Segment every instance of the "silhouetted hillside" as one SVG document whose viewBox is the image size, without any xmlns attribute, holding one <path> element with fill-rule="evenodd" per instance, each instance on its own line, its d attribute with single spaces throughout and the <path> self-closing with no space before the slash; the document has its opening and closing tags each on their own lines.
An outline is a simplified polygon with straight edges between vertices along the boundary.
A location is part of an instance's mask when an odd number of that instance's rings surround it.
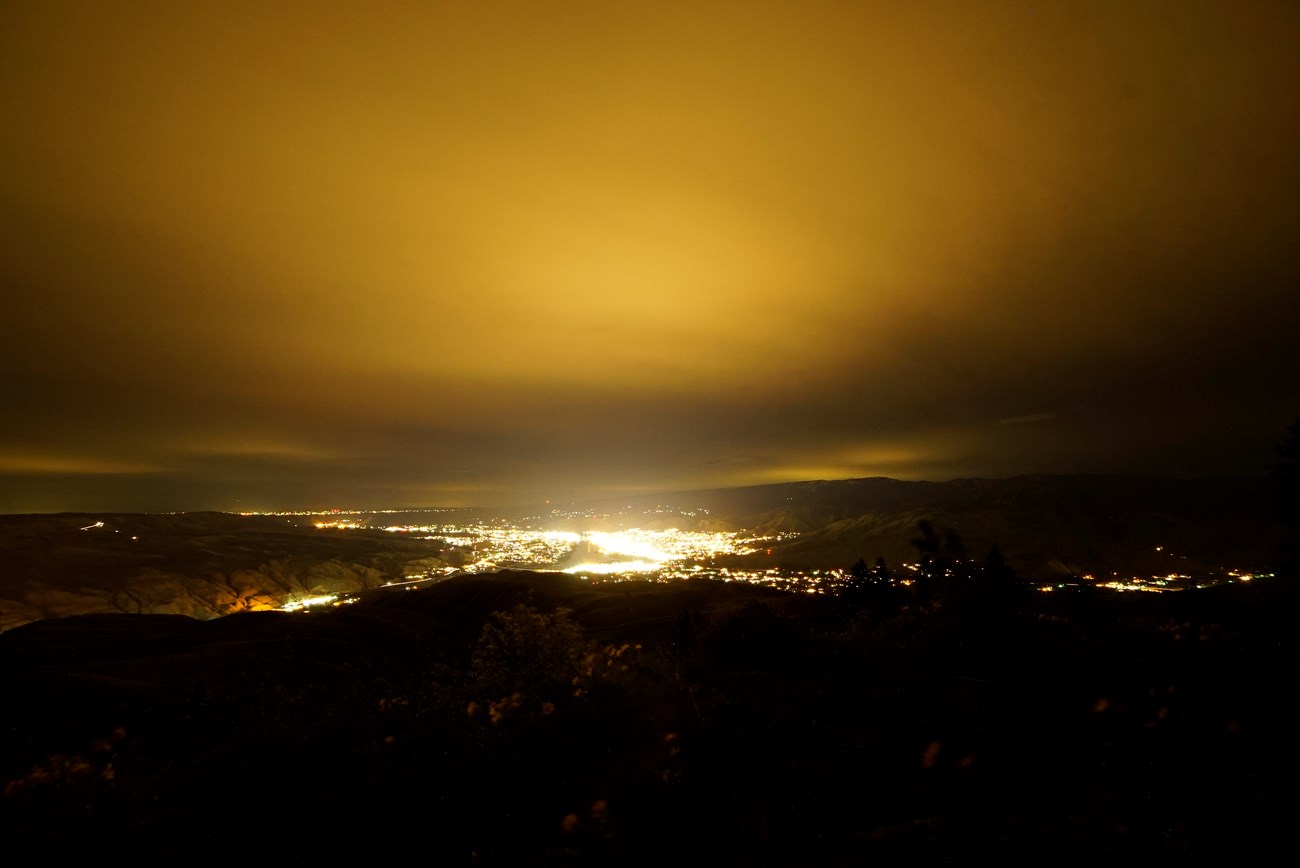
<svg viewBox="0 0 1300 868">
<path fill-rule="evenodd" d="M 558 575 L 514 572 L 452 579 L 419 591 L 380 589 L 341 609 L 296 613 L 246 613 L 204 622 L 177 616 L 99 615 L 41 621 L 0 634 L 0 685 L 8 710 L 0 738 L 1 832 L 12 859 L 128 858 L 136 864 L 214 864 L 249 855 L 298 863 L 378 852 L 413 853 L 435 864 L 831 864 L 986 857 L 1039 862 L 1076 859 L 1244 860 L 1293 854 L 1288 793 L 1295 770 L 1289 687 L 1293 602 L 1286 584 L 1081 599 L 1035 594 L 1026 608 L 995 611 L 912 601 L 898 608 L 851 607 L 838 600 L 723 583 L 594 585 Z"/>
</svg>

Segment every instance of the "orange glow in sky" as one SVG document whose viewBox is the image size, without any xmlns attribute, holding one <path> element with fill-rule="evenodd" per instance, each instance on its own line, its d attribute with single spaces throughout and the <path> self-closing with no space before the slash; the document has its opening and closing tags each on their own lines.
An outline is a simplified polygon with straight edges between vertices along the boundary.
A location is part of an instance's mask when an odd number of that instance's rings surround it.
<svg viewBox="0 0 1300 868">
<path fill-rule="evenodd" d="M 1300 403 L 1294 346 L 1300 137 L 1300 14 L 1292 4 L 1080 3 L 338 3 L 98 4 L 9 2 L 0 11 L 0 274 L 6 289 L 0 510 L 270 506 L 514 501 L 595 492 L 757 483 L 815 473 L 925 478 L 1049 471 L 1255 472 Z"/>
</svg>

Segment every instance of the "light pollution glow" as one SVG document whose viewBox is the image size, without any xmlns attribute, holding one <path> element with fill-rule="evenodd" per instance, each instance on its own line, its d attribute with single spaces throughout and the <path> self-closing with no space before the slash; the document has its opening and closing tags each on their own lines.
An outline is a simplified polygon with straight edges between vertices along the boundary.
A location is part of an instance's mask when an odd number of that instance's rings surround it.
<svg viewBox="0 0 1300 868">
<path fill-rule="evenodd" d="M 0 275 L 8 297 L 0 356 L 0 510 L 271 509 L 343 502 L 376 506 L 519 503 L 616 492 L 680 490 L 822 476 L 928 478 L 1064 471 L 1259 472 L 1300 403 L 1294 289 L 1300 282 L 1300 162 L 1300 12 L 1293 4 L 1144 2 L 965 3 L 573 2 L 94 4 L 53 2 L 0 5 Z"/>
</svg>

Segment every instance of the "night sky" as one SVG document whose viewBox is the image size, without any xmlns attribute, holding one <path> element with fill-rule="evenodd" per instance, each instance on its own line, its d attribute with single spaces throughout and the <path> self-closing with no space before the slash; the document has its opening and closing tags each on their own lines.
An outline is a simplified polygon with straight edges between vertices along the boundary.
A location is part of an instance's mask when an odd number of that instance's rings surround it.
<svg viewBox="0 0 1300 868">
<path fill-rule="evenodd" d="M 883 475 L 914 480 L 1063 472 L 1144 472 L 1187 476 L 1265 473 L 1300 404 L 1300 11 L 1294 2 L 828 2 L 60 3 L 44 0 L 0 5 L 0 511 L 165 510 L 497 504 L 631 492 Z"/>
</svg>

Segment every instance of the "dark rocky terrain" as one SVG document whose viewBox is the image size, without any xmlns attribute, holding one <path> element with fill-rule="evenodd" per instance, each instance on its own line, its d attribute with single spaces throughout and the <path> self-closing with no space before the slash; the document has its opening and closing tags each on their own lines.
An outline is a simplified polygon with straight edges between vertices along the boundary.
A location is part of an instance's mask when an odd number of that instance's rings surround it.
<svg viewBox="0 0 1300 868">
<path fill-rule="evenodd" d="M 436 544 L 378 531 L 343 532 L 317 529 L 304 519 L 211 513 L 176 514 L 69 514 L 0 516 L 0 630 L 42 618 L 112 612 L 184 615 L 209 618 L 246 610 L 277 607 L 293 597 L 359 592 L 433 564 L 441 565 Z"/>
</svg>

